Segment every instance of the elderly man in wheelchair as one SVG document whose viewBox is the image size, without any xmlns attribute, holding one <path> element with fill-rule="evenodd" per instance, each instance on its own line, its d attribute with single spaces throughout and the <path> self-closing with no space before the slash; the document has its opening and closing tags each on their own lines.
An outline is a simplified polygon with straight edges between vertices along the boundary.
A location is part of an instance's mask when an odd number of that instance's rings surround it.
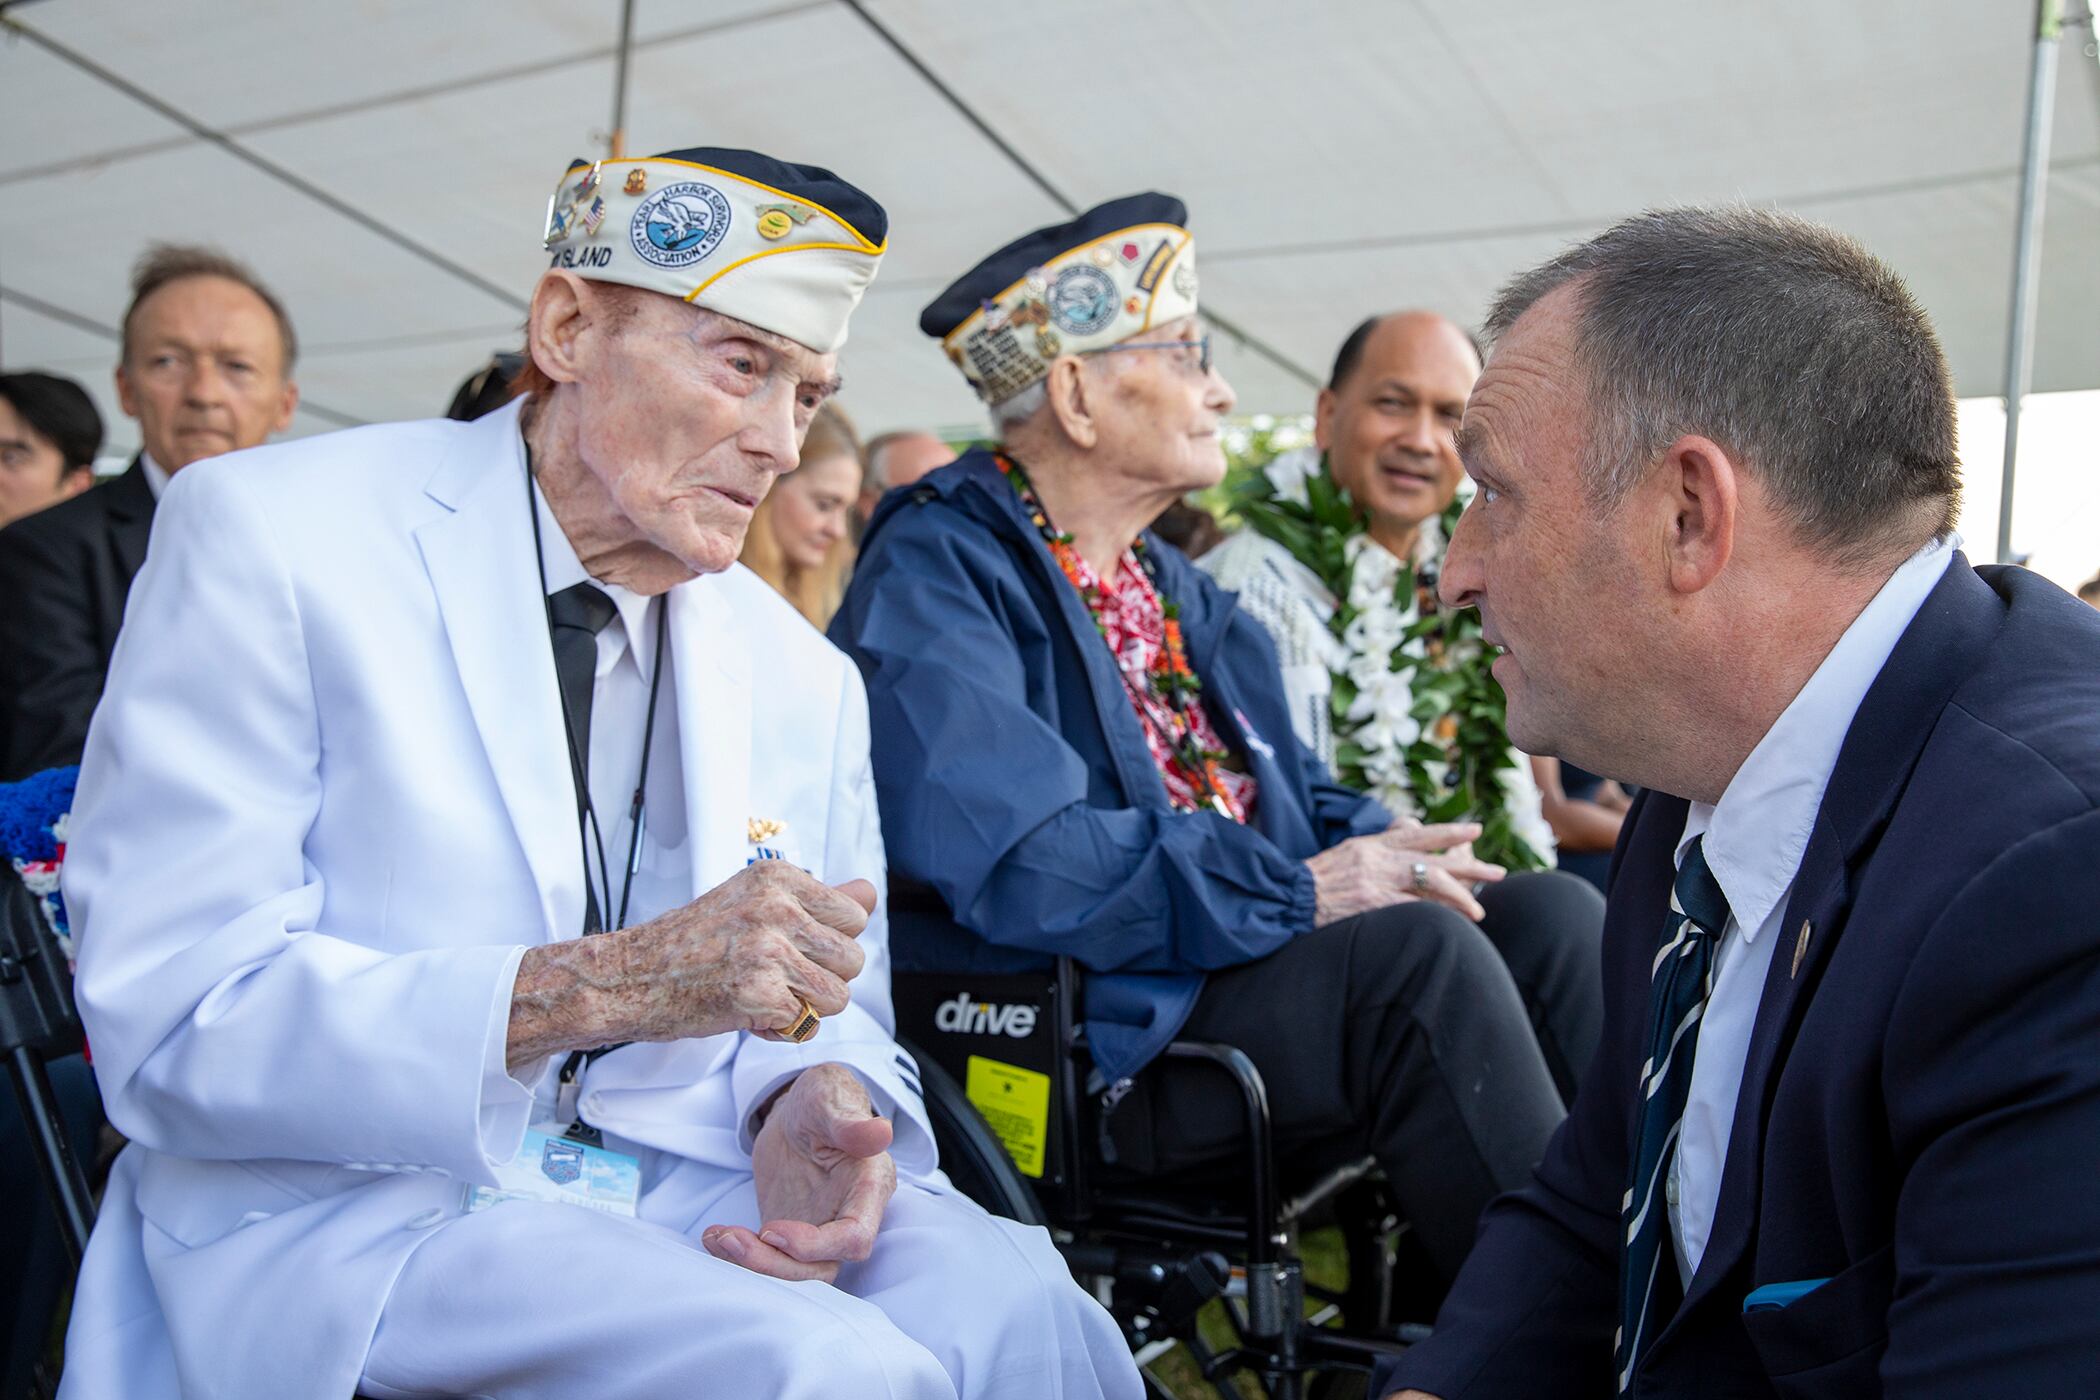
<svg viewBox="0 0 2100 1400">
<path fill-rule="evenodd" d="M 1114 201 L 995 251 L 927 307 L 921 321 L 989 406 L 1000 445 L 972 452 L 879 507 L 832 638 L 859 662 L 869 692 L 876 782 L 891 873 L 901 1032 L 958 1073 L 1065 1224 L 1100 1204 L 1074 1181 L 1160 1189 L 1223 1172 L 1255 1193 L 1271 1150 L 1309 1177 L 1370 1156 L 1421 1249 L 1432 1292 L 1456 1272 L 1487 1200 L 1525 1180 L 1563 1113 L 1562 1094 L 1594 1046 L 1600 901 L 1563 875 L 1505 875 L 1470 853 L 1473 826 L 1398 824 L 1376 802 L 1342 788 L 1294 736 L 1275 653 L 1261 627 L 1145 525 L 1174 500 L 1221 479 L 1220 419 L 1235 402 L 1199 325 L 1192 243 L 1180 201 L 1150 193 Z M 1289 1209 L 1248 1232 L 1255 1252 Z"/>
</svg>

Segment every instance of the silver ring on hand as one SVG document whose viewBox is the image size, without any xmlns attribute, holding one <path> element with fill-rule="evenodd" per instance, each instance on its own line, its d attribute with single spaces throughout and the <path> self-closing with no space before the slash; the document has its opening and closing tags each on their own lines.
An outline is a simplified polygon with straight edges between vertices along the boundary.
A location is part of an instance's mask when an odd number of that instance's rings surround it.
<svg viewBox="0 0 2100 1400">
<path fill-rule="evenodd" d="M 1417 861 L 1412 864 L 1412 886 L 1414 891 L 1419 894 L 1427 891 L 1428 887 L 1429 867 L 1426 862 Z"/>
</svg>

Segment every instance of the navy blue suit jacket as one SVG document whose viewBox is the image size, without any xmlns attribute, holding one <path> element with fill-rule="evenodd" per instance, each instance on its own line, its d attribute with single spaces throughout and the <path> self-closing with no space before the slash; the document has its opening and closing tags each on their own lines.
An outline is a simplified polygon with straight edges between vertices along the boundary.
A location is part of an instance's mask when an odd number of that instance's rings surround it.
<svg viewBox="0 0 2100 1400">
<path fill-rule="evenodd" d="M 1691 1399 L 2018 1396 L 2028 1400 L 2100 1396 L 2100 614 L 2022 569 L 1973 569 L 1958 554 L 1891 655 L 1848 731 L 1787 907 L 1753 1033 L 1710 1243 L 1682 1305 L 1635 1378 L 1635 1395 Z M 1620 838 L 1605 929 L 1605 1040 L 1531 1186 L 1498 1200 L 1429 1340 L 1386 1371 L 1375 1394 L 1412 1385 L 1450 1400 L 1611 1396 L 1620 1202 L 1627 1184 L 1650 974 L 1688 804 L 1655 794 L 1637 804 Z M 1780 1283 L 1807 1288 L 1787 1306 L 1744 1311 L 1752 1291 Z"/>
</svg>

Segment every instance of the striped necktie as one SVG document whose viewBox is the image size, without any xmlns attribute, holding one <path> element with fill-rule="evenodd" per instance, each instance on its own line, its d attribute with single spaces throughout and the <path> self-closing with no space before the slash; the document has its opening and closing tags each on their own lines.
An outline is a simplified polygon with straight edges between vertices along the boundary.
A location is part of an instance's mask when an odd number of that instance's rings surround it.
<svg viewBox="0 0 2100 1400">
<path fill-rule="evenodd" d="M 1726 897 L 1703 856 L 1703 834 L 1687 846 L 1673 887 L 1670 912 L 1653 965 L 1647 1038 L 1648 1054 L 1641 1073 L 1638 1131 L 1629 1186 L 1623 1202 L 1619 1329 L 1614 1338 L 1617 1393 L 1627 1393 L 1636 1366 L 1675 1307 L 1672 1295 L 1680 1285 L 1674 1260 L 1668 1261 L 1668 1278 L 1659 1279 L 1671 1249 L 1665 1192 L 1689 1091 L 1700 1023 L 1710 994 L 1715 951 L 1729 913 Z"/>
</svg>

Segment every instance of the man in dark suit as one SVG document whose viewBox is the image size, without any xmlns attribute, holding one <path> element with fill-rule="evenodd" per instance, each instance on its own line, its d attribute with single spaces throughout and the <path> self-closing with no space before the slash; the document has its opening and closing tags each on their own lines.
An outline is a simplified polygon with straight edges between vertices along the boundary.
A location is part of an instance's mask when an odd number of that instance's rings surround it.
<svg viewBox="0 0 2100 1400">
<path fill-rule="evenodd" d="M 0 531 L 0 707 L 0 780 L 18 779 L 46 767 L 78 761 L 102 686 L 131 582 L 144 561 L 156 501 L 169 476 L 198 459 L 260 444 L 289 425 L 298 399 L 290 374 L 297 347 L 290 322 L 277 298 L 242 264 L 213 250 L 160 245 L 149 249 L 133 271 L 133 297 L 124 319 L 122 355 L 115 375 L 121 406 L 139 423 L 142 451 L 125 474 Z"/>
<path fill-rule="evenodd" d="M 92 468 L 105 434 L 101 418 L 86 390 L 69 378 L 31 371 L 0 374 L 0 527 L 74 497 L 93 485 Z"/>
<path fill-rule="evenodd" d="M 1615 859 L 1604 940 L 1604 1042 L 1531 1184 L 1494 1205 L 1431 1338 L 1386 1371 L 1374 1393 L 1461 1400 L 1513 1397 L 2089 1397 L 2100 1390 L 2100 715 L 2100 616 L 2023 569 L 1970 567 L 1952 533 L 1958 487 L 1951 384 L 1930 323 L 1894 274 L 1842 236 L 1782 215 L 1735 209 L 1663 211 L 1634 218 L 1513 282 L 1489 318 L 1497 344 L 1467 408 L 1461 452 L 1479 491 L 1455 535 L 1441 585 L 1448 599 L 1480 607 L 1518 745 L 1640 783 Z"/>
</svg>

